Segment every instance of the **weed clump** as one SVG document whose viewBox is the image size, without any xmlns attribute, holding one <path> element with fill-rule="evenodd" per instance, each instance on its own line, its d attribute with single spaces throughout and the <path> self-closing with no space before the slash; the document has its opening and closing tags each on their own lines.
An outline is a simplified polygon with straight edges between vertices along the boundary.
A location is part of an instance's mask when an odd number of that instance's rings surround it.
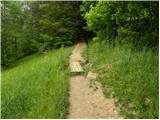
<svg viewBox="0 0 160 120">
<path fill-rule="evenodd" d="M 84 54 L 88 54 L 88 58 L 93 67 L 89 69 L 91 69 L 95 71 L 98 75 L 99 76 L 97 80 L 101 83 L 103 87 L 103 91 L 106 96 L 110 96 L 111 95 L 117 98 L 118 98 L 118 104 L 121 109 L 121 114 L 126 116 L 126 118 L 158 118 L 158 108 L 159 104 L 158 102 L 159 94 L 158 96 L 159 91 L 158 80 L 158 53 L 152 51 L 151 49 L 138 51 L 133 50 L 132 45 L 126 44 L 128 45 L 117 45 L 114 47 L 108 46 L 102 42 L 91 41 L 90 46 L 89 45 L 88 50 L 85 50 Z M 102 66 L 106 66 L 104 65 L 109 65 L 113 67 L 99 67 Z M 88 70 L 88 68 L 85 69 Z"/>
<path fill-rule="evenodd" d="M 29 58 L 22 61 L 15 67 L 4 71 L 2 73 L 2 90 L 1 101 L 2 99 L 1 106 L 1 118 L 42 118 L 65 118 L 68 112 L 68 104 L 69 106 L 68 97 L 68 85 L 69 77 L 68 62 L 69 56 L 71 52 L 71 48 L 65 48 L 61 49 L 48 52 L 48 54 L 39 55 L 35 57 L 34 55 L 29 57 Z"/>
</svg>

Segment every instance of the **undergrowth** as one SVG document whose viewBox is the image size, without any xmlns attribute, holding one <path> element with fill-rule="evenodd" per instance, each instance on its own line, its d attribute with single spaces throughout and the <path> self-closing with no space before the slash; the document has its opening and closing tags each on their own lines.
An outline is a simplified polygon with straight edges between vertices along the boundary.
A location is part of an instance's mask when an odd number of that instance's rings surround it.
<svg viewBox="0 0 160 120">
<path fill-rule="evenodd" d="M 11 68 L 7 70 L 2 71 L 2 90 L 1 101 L 2 99 L 1 106 L 1 118 L 42 118 L 40 119 L 45 118 L 45 119 L 50 118 L 65 118 L 68 112 L 68 83 L 69 79 L 68 62 L 69 56 L 71 52 L 71 48 L 63 48 L 65 49 L 54 50 L 42 55 L 34 55 L 20 61 L 18 65 L 13 68 Z"/>
<path fill-rule="evenodd" d="M 102 85 L 104 94 L 107 96 L 112 96 L 117 98 L 116 104 L 120 107 L 121 111 L 121 115 L 123 115 L 127 118 L 158 118 L 159 114 L 158 115 L 159 97 L 159 92 L 158 69 L 158 51 L 157 53 L 150 49 L 144 49 L 140 51 L 135 51 L 132 46 L 133 45 L 116 45 L 116 47 L 107 46 L 105 42 L 99 42 L 93 41 L 89 44 L 88 49 L 86 49 L 83 56 L 85 56 L 89 61 L 91 67 L 87 66 L 85 70 L 87 71 L 91 70 L 97 73 L 98 73 L 99 77 L 97 79 Z"/>
</svg>

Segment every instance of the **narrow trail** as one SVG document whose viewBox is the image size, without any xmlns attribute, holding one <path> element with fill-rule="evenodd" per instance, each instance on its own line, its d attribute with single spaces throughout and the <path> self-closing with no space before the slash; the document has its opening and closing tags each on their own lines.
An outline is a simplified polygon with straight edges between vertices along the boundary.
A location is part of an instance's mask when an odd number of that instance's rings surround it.
<svg viewBox="0 0 160 120">
<path fill-rule="evenodd" d="M 79 119 L 86 118 L 121 118 L 118 114 L 114 103 L 114 99 L 110 98 L 105 98 L 102 92 L 101 87 L 99 83 L 97 83 L 97 89 L 95 90 L 94 91 L 92 87 L 90 87 L 90 80 L 92 80 L 97 76 L 91 72 L 89 72 L 86 79 L 83 75 L 79 75 L 73 76 L 70 78 L 70 103 L 69 114 L 68 118 L 72 119 L 73 118 L 81 118 Z M 86 45 L 84 42 L 81 42 L 77 44 L 74 49 L 71 56 L 70 57 L 70 67 L 71 71 L 77 69 L 75 65 L 74 64 L 76 61 L 80 65 L 79 61 L 83 61 L 83 58 L 81 57 L 81 53 L 83 49 Z"/>
</svg>

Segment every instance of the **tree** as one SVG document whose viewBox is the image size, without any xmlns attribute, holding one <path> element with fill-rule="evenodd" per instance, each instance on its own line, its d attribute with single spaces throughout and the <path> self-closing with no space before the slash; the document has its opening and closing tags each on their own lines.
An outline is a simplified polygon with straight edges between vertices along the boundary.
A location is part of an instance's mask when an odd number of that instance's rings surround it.
<svg viewBox="0 0 160 120">
<path fill-rule="evenodd" d="M 2 4 L 2 60 L 2 66 L 3 66 L 7 67 L 13 65 L 15 61 L 21 58 L 34 53 L 37 52 L 41 52 L 46 51 L 52 49 L 60 48 L 62 46 L 68 46 L 73 44 L 76 40 L 79 33 L 80 33 L 78 28 L 81 26 L 80 11 L 79 7 L 81 2 L 67 2 L 61 1 L 57 2 L 45 1 L 19 1 L 15 2 L 9 1 L 3 1 Z"/>
<path fill-rule="evenodd" d="M 115 46 L 116 41 L 115 41 L 117 37 L 121 38 L 125 37 L 131 39 L 122 42 L 127 42 L 131 41 L 137 49 L 139 46 L 140 48 L 145 47 L 157 47 L 158 45 L 158 2 L 156 1 L 141 2 L 135 1 L 131 2 L 127 1 L 121 1 L 117 2 L 111 1 L 98 1 L 95 6 L 92 5 L 92 1 L 89 6 L 89 2 L 86 2 L 86 4 L 82 4 L 81 9 L 81 11 L 84 11 L 87 5 L 89 9 L 86 9 L 86 12 L 83 12 L 82 15 L 86 19 L 87 25 L 87 29 L 96 33 L 98 38 L 102 40 L 104 40 L 108 42 L 107 44 Z M 121 42 L 123 41 L 118 41 Z"/>
</svg>

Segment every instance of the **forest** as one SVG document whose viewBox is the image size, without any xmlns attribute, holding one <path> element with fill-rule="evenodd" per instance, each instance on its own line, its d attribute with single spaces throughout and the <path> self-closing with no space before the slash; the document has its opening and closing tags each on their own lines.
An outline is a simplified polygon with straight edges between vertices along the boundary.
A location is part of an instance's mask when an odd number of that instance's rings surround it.
<svg viewBox="0 0 160 120">
<path fill-rule="evenodd" d="M 99 75 L 98 76 L 95 81 L 101 84 L 103 93 L 106 98 L 110 98 L 111 97 L 116 99 L 115 106 L 120 109 L 118 114 L 124 118 L 146 118 L 155 119 L 159 118 L 159 55 L 159 1 L 1 1 L 1 87 L 1 118 L 40 118 L 42 119 L 67 118 L 70 113 L 70 97 L 69 93 L 70 89 L 70 79 L 71 75 L 69 69 L 69 60 L 75 45 L 81 42 L 85 42 L 86 46 L 81 54 L 85 61 L 81 63 L 83 70 L 84 68 L 83 76 L 86 76 L 91 70 Z M 108 65 L 108 68 L 100 68 L 104 65 Z"/>
</svg>

